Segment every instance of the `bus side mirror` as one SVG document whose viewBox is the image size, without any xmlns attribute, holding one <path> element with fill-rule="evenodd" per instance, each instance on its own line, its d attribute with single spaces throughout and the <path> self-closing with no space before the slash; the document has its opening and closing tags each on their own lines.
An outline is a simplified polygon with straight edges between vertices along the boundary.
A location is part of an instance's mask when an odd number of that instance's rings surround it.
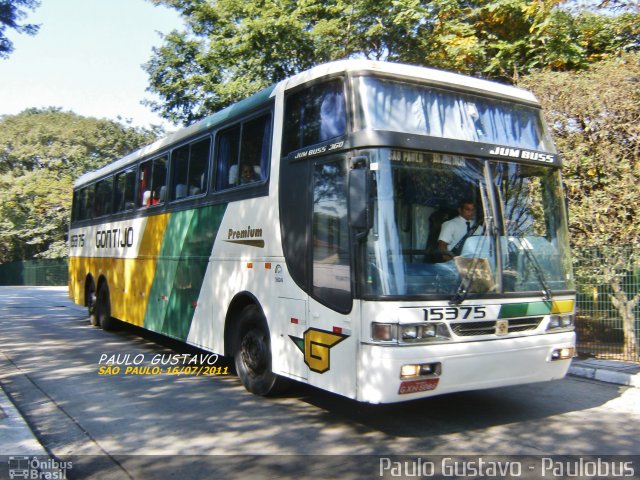
<svg viewBox="0 0 640 480">
<path fill-rule="evenodd" d="M 349 171 L 349 182 L 348 186 L 349 196 L 349 219 L 351 228 L 357 231 L 368 231 L 372 225 L 372 220 L 371 203 L 370 201 L 371 195 L 372 175 L 369 169 L 356 168 Z"/>
</svg>

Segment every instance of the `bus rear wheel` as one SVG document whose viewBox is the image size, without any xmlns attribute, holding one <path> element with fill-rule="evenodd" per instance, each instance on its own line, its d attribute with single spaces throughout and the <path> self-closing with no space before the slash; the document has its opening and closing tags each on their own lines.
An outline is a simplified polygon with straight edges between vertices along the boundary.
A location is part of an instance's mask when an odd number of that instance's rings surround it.
<svg viewBox="0 0 640 480">
<path fill-rule="evenodd" d="M 90 324 L 93 326 L 99 326 L 97 317 L 95 313 L 96 297 L 96 293 L 95 286 L 92 280 L 88 280 L 85 296 L 85 303 L 87 307 L 87 310 L 89 317 Z"/>
<path fill-rule="evenodd" d="M 266 324 L 266 320 L 258 306 L 251 305 L 244 308 L 239 318 L 237 339 L 234 354 L 234 360 L 237 373 L 245 388 L 253 394 L 264 396 L 280 393 L 286 386 L 286 380 L 272 372 L 272 362 L 269 331 Z"/>
<path fill-rule="evenodd" d="M 106 282 L 105 282 L 100 285 L 97 292 L 92 318 L 92 324 L 97 325 L 108 331 L 110 330 L 114 330 L 116 326 L 116 320 L 111 317 L 110 294 L 108 286 Z"/>
</svg>

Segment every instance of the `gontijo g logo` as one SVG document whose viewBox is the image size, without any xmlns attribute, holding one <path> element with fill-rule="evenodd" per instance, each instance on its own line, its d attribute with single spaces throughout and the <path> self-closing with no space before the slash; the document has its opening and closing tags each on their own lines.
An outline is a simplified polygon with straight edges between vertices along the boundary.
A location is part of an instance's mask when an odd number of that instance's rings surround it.
<svg viewBox="0 0 640 480">
<path fill-rule="evenodd" d="M 302 339 L 297 337 L 290 336 L 291 339 L 304 354 L 304 360 L 312 372 L 323 373 L 330 369 L 330 349 L 348 337 L 348 335 L 312 328 L 305 331 Z"/>
</svg>

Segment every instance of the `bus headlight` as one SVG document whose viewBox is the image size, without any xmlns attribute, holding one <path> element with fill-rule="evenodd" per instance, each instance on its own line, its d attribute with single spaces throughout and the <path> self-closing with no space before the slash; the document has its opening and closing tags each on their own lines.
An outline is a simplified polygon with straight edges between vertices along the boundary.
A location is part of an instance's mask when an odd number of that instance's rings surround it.
<svg viewBox="0 0 640 480">
<path fill-rule="evenodd" d="M 450 331 L 444 323 L 433 322 L 416 324 L 406 324 L 384 323 L 372 322 L 372 340 L 380 342 L 419 343 L 425 342 L 448 341 L 451 339 Z"/>
<path fill-rule="evenodd" d="M 551 360 L 553 361 L 571 359 L 576 356 L 574 347 L 565 347 L 553 350 L 551 354 Z"/>
<path fill-rule="evenodd" d="M 400 330 L 400 341 L 404 343 L 428 342 L 439 341 L 447 341 L 451 339 L 451 336 L 448 328 L 444 323 L 430 322 L 431 323 L 401 325 L 399 326 Z"/>
<path fill-rule="evenodd" d="M 402 327 L 402 340 L 405 341 L 409 341 L 418 339 L 419 332 L 419 328 L 418 326 L 410 325 L 411 326 Z"/>
<path fill-rule="evenodd" d="M 372 340 L 376 341 L 385 342 L 390 342 L 397 341 L 397 324 L 391 323 L 384 323 L 372 322 Z"/>
<path fill-rule="evenodd" d="M 575 318 L 573 314 L 564 314 L 562 315 L 551 315 L 546 330 L 549 332 L 566 331 L 570 331 L 574 330 Z"/>
<path fill-rule="evenodd" d="M 414 377 L 428 377 L 439 376 L 441 375 L 442 367 L 440 362 L 434 362 L 436 363 L 416 364 L 410 364 L 402 365 L 400 371 L 400 378 L 403 379 Z"/>
</svg>

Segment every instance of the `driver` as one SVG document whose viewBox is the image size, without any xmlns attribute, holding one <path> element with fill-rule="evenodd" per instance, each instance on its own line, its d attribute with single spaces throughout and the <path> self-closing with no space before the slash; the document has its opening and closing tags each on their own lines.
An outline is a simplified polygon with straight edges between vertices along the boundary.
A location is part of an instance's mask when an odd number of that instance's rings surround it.
<svg viewBox="0 0 640 480">
<path fill-rule="evenodd" d="M 459 215 L 451 220 L 443 223 L 441 229 L 437 244 L 438 250 L 442 252 L 444 260 L 452 260 L 452 251 L 457 250 L 462 246 L 458 245 L 466 236 L 471 235 L 475 216 L 475 206 L 472 200 L 466 199 L 460 203 L 458 210 Z"/>
</svg>

